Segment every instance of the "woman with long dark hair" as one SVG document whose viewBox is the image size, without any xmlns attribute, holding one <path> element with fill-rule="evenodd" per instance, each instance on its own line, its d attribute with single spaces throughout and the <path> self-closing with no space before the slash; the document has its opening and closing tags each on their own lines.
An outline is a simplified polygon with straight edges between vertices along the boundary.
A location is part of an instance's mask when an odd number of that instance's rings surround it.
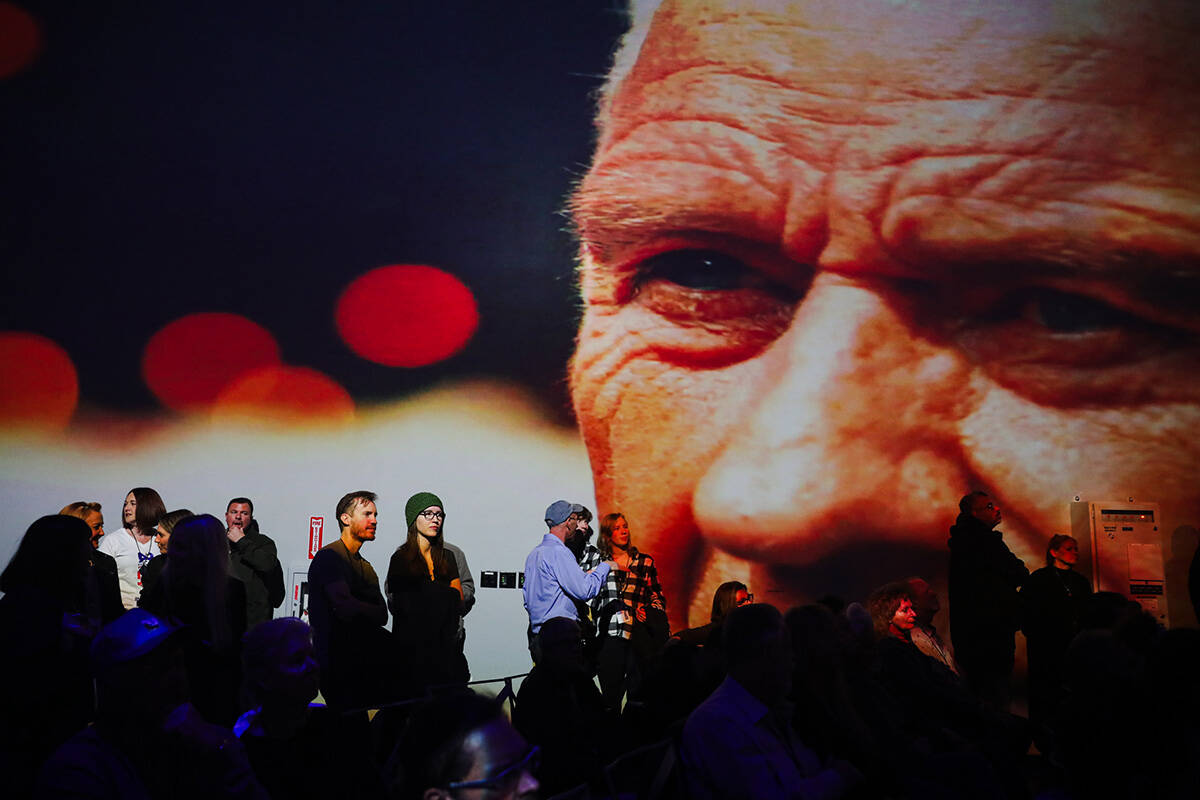
<svg viewBox="0 0 1200 800">
<path fill-rule="evenodd" d="M 628 522 L 622 513 L 608 513 L 601 521 L 596 553 L 600 561 L 612 560 L 617 566 L 610 573 L 602 589 L 591 602 L 601 641 L 597 665 L 597 671 L 605 701 L 610 709 L 619 712 L 622 698 L 628 689 L 632 694 L 649 660 L 666 641 L 670 633 L 666 620 L 666 602 L 658 578 L 653 557 L 638 551 L 632 544 Z M 582 569 L 589 570 L 598 565 L 585 563 Z"/>
<path fill-rule="evenodd" d="M 393 637 L 396 644 L 398 657 L 408 664 L 411 673 L 410 694 L 418 694 L 433 686 L 465 683 L 469 677 L 466 662 L 456 643 L 462 610 L 462 592 L 456 559 L 444 548 L 442 533 L 446 515 L 442 500 L 431 492 L 419 492 L 406 502 L 405 513 L 408 530 L 406 543 L 396 550 L 391 559 L 385 583 L 388 604 L 393 616 Z"/>
<path fill-rule="evenodd" d="M 224 525 L 210 514 L 186 517 L 176 524 L 170 536 L 167 560 L 160 577 L 144 594 L 141 605 L 154 614 L 187 627 L 183 633 L 186 664 L 193 703 L 202 716 L 214 724 L 229 726 L 237 719 L 240 681 L 240 640 L 245 630 L 245 585 L 229 574 L 229 550 Z"/>
<path fill-rule="evenodd" d="M 686 644 L 700 646 L 715 645 L 719 648 L 721 626 L 725 616 L 734 608 L 754 602 L 754 596 L 745 584 L 739 581 L 728 581 L 719 585 L 714 593 L 710 616 L 710 622 L 702 626 L 687 629 L 674 633 L 671 639 Z"/>
<path fill-rule="evenodd" d="M 86 583 L 92 549 L 89 525 L 75 516 L 56 515 L 39 518 L 28 529 L 0 578 L 0 654 L 0 767 L 5 777 L 5 788 L 15 797 L 28 796 L 38 766 L 64 741 L 92 719 L 94 700 L 87 655 L 97 620 L 86 617 Z"/>
<path fill-rule="evenodd" d="M 101 539 L 97 549 L 113 558 L 116 562 L 123 607 L 129 609 L 136 606 L 142 590 L 142 571 L 154 557 L 154 536 L 156 527 L 166 511 L 162 498 L 154 489 L 147 487 L 136 487 L 127 494 L 122 510 L 123 528 L 106 533 Z"/>
</svg>

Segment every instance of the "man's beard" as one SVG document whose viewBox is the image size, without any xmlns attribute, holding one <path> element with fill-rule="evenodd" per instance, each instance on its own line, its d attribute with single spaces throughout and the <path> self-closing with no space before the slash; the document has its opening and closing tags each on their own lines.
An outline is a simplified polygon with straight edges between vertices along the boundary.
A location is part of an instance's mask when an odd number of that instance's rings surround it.
<svg viewBox="0 0 1200 800">
<path fill-rule="evenodd" d="M 577 529 L 568 536 L 565 543 L 568 548 L 575 556 L 576 560 L 580 559 L 584 549 L 592 533 L 591 528 L 585 530 Z"/>
</svg>

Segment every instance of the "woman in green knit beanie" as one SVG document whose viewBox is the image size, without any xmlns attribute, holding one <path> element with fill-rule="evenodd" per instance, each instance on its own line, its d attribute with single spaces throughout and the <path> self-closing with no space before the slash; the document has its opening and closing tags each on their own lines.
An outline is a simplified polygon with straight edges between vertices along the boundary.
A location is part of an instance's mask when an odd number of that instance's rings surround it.
<svg viewBox="0 0 1200 800">
<path fill-rule="evenodd" d="M 465 661 L 457 645 L 462 598 L 457 562 L 452 554 L 444 550 L 442 533 L 445 517 L 444 504 L 438 496 L 430 492 L 420 492 L 410 497 L 405 506 L 405 517 L 408 529 L 407 540 L 392 556 L 385 584 L 389 608 L 394 616 L 393 635 L 397 641 L 399 652 L 411 660 L 412 673 L 415 679 L 414 694 L 433 686 L 465 683 L 468 674 Z"/>
</svg>

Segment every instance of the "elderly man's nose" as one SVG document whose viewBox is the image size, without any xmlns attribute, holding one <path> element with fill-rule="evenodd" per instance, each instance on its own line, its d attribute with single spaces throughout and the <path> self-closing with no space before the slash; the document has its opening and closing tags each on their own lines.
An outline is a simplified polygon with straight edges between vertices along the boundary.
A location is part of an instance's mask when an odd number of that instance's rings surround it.
<svg viewBox="0 0 1200 800">
<path fill-rule="evenodd" d="M 966 482 L 956 428 L 964 408 L 969 407 L 968 367 L 958 353 L 921 337 L 883 291 L 823 272 L 799 306 L 789 329 L 763 355 L 745 364 L 746 380 L 755 389 L 756 403 L 703 476 L 693 499 L 694 515 L 702 535 L 717 548 L 755 560 L 798 564 L 810 562 L 853 539 L 943 540 L 946 511 L 954 508 Z"/>
</svg>

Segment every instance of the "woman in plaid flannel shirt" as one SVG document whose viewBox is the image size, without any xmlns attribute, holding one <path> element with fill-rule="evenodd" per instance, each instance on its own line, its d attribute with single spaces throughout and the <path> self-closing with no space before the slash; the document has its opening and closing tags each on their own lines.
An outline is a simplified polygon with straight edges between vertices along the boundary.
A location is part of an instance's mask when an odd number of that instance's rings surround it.
<svg viewBox="0 0 1200 800">
<path fill-rule="evenodd" d="M 611 513 L 602 518 L 597 547 L 588 547 L 584 555 L 583 570 L 590 570 L 603 561 L 612 559 L 619 567 L 611 571 L 603 588 L 590 603 L 601 641 L 597 665 L 597 671 L 606 705 L 619 713 L 622 697 L 640 679 L 642 666 L 653 650 L 652 640 L 665 639 L 668 634 L 666 619 L 666 604 L 652 556 L 640 552 L 631 543 L 628 521 L 621 513 Z"/>
</svg>

